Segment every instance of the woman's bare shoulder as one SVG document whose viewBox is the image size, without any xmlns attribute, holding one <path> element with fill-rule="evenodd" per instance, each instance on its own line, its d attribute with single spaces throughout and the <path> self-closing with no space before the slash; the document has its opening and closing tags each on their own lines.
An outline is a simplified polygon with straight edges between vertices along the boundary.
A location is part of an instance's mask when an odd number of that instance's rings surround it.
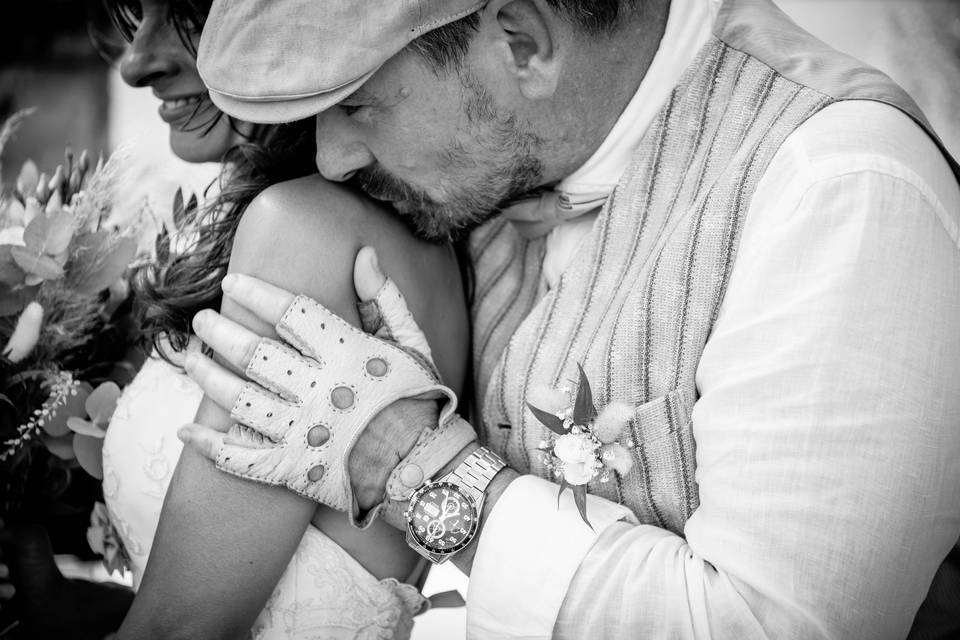
<svg viewBox="0 0 960 640">
<path fill-rule="evenodd" d="M 311 246 L 329 251 L 343 247 L 351 237 L 360 239 L 370 227 L 383 227 L 395 230 L 402 226 L 386 209 L 341 185 L 328 182 L 317 174 L 272 185 L 256 196 L 247 207 L 238 229 L 238 240 L 269 244 L 293 241 L 299 247 Z M 341 241 L 332 246 L 328 239 L 332 232 Z M 234 248 L 245 249 L 245 245 Z"/>
<path fill-rule="evenodd" d="M 437 360 L 442 371 L 447 361 L 460 361 L 461 344 L 468 345 L 466 310 L 456 258 L 451 247 L 418 240 L 391 210 L 342 186 L 315 175 L 274 185 L 263 191 L 250 203 L 238 227 L 231 258 L 231 270 L 253 275 L 294 292 L 310 296 L 354 324 L 359 323 L 353 279 L 353 266 L 358 250 L 364 246 L 373 246 L 386 273 L 397 282 L 435 350 L 448 355 Z M 460 378 L 459 366 L 449 372 L 453 381 Z"/>
</svg>

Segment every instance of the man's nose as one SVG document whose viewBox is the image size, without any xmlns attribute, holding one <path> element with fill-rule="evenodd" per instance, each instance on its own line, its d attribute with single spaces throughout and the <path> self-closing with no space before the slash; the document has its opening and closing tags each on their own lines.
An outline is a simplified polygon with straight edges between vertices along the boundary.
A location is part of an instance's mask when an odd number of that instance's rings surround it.
<svg viewBox="0 0 960 640">
<path fill-rule="evenodd" d="M 316 163 L 319 173 L 328 180 L 335 182 L 342 182 L 348 180 L 359 170 L 373 164 L 375 159 L 372 153 L 359 135 L 355 126 L 340 108 L 334 107 L 317 116 L 316 129 L 316 142 L 317 146 Z"/>
</svg>

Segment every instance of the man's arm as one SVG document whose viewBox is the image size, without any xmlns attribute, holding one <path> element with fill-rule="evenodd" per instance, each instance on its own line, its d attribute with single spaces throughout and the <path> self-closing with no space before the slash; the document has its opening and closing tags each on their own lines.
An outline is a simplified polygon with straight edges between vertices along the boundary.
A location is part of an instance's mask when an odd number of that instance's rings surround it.
<svg viewBox="0 0 960 640">
<path fill-rule="evenodd" d="M 960 256 L 958 249 L 960 197 L 955 179 L 931 142 L 906 117 L 888 107 L 833 106 L 825 128 L 816 116 L 807 123 L 815 135 L 784 145 L 768 172 L 771 182 L 756 192 L 724 304 L 696 373 L 700 398 L 692 411 L 700 502 L 681 537 L 653 526 L 632 524 L 626 508 L 592 496 L 587 506 L 595 531 L 585 528 L 571 500 L 556 502 L 556 484 L 504 470 L 492 481 L 483 529 L 458 562 L 472 576 L 468 603 L 468 635 L 480 638 L 680 637 L 903 637 L 939 564 L 960 533 L 960 402 L 954 386 L 960 377 Z M 372 465 L 353 465 L 351 475 L 357 495 L 382 496 L 383 478 L 366 467 L 394 468 L 397 458 L 384 457 Z M 223 441 L 199 428 L 186 439 L 213 457 Z M 378 417 L 365 430 L 353 453 L 366 448 L 364 438 L 383 429 Z M 811 140 L 838 141 L 834 148 L 806 149 Z M 432 419 L 397 426 L 418 433 Z M 862 127 L 863 118 L 876 124 L 875 131 Z M 869 109 L 888 109 L 884 117 Z"/>
<path fill-rule="evenodd" d="M 601 531 L 587 552 L 579 555 L 566 539 L 577 523 L 576 510 L 556 511 L 550 521 L 530 503 L 551 496 L 526 477 L 527 489 L 510 487 L 492 511 L 474 558 L 468 609 L 469 634 L 476 637 L 680 637 L 819 637 L 904 638 L 939 564 L 960 535 L 960 395 L 960 253 L 957 248 L 957 212 L 960 208 L 955 181 L 938 157 L 932 144 L 914 134 L 907 163 L 850 154 L 795 168 L 769 210 L 751 210 L 722 311 L 699 364 L 697 383 L 701 395 L 693 411 L 700 504 L 681 536 L 650 526 L 616 522 Z M 922 183 L 914 175 L 928 166 L 932 157 L 939 170 Z M 512 543 L 522 532 L 534 532 L 532 545 Z M 542 587 L 531 591 L 523 577 L 533 573 Z M 546 608 L 540 628 L 528 626 Z M 783 157 L 805 151 L 788 146 Z M 555 627 L 548 616 L 557 610 Z"/>
</svg>

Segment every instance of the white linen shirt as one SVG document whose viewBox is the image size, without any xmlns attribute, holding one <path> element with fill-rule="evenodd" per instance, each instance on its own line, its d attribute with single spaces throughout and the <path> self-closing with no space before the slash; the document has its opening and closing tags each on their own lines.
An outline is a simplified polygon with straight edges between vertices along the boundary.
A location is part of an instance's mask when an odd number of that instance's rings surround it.
<svg viewBox="0 0 960 640">
<path fill-rule="evenodd" d="M 699 397 L 693 412 L 700 505 L 685 526 L 684 537 L 636 521 L 626 508 L 591 495 L 588 510 L 596 532 L 577 525 L 580 517 L 567 492 L 558 510 L 555 483 L 525 475 L 512 482 L 493 508 L 478 543 L 467 597 L 467 633 L 469 638 L 901 638 L 906 635 L 939 564 L 960 535 L 960 188 L 938 149 L 916 124 L 896 109 L 873 102 L 845 102 L 826 107 L 788 136 L 755 190 L 723 305 L 696 372 Z M 566 262 L 591 226 L 580 223 L 560 227 L 572 236 L 548 246 L 547 260 L 557 260 L 556 247 L 566 247 Z M 551 529 L 572 532 L 563 538 L 537 534 Z M 660 76 L 670 89 L 680 78 Z"/>
</svg>

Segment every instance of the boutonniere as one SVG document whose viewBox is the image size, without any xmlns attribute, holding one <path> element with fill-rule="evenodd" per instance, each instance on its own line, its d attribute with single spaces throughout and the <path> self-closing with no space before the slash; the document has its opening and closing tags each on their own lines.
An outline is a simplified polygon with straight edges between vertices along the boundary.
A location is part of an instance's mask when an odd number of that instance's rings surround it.
<svg viewBox="0 0 960 640">
<path fill-rule="evenodd" d="M 568 387 L 557 389 L 542 387 L 531 390 L 531 401 L 526 404 L 537 419 L 557 436 L 551 441 L 541 441 L 539 449 L 544 463 L 560 481 L 559 499 L 565 489 L 570 488 L 579 511 L 585 523 L 592 528 L 586 514 L 587 483 L 599 477 L 600 482 L 609 482 L 612 473 L 627 474 L 632 467 L 633 459 L 629 449 L 633 446 L 633 442 L 619 443 L 618 438 L 633 416 L 633 409 L 625 403 L 611 402 L 598 413 L 594 404 L 590 384 L 582 367 L 578 363 L 579 381 L 575 392 Z"/>
</svg>

